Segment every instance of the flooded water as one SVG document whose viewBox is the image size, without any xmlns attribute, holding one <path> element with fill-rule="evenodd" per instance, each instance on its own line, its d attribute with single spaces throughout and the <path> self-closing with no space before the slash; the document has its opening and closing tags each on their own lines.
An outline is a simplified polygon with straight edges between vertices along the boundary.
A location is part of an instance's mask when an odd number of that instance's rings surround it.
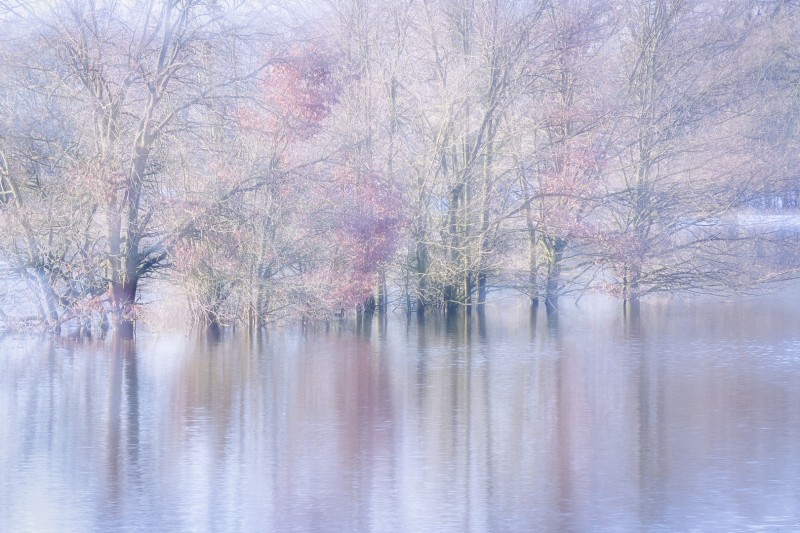
<svg viewBox="0 0 800 533">
<path fill-rule="evenodd" d="M 556 322 L 542 314 L 532 319 L 525 308 L 487 310 L 486 317 L 429 318 L 424 322 L 397 317 L 365 325 L 349 324 L 215 338 L 166 334 L 140 334 L 136 340 L 0 339 L 0 531 L 420 531 L 800 531 L 800 307 L 785 295 L 735 302 L 667 302 L 643 304 L 639 314 L 624 316 L 618 306 L 600 301 L 565 306 Z"/>
</svg>

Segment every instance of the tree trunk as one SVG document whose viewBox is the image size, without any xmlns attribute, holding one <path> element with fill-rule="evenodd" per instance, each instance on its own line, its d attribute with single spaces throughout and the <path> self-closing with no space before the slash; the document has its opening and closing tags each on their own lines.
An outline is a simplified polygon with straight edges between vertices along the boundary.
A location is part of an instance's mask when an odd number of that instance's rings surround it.
<svg viewBox="0 0 800 533">
<path fill-rule="evenodd" d="M 140 202 L 145 173 L 150 153 L 150 149 L 147 143 L 152 141 L 146 129 L 146 121 L 143 121 L 134 150 L 132 167 L 128 176 L 123 198 L 118 204 L 116 197 L 111 201 L 109 207 L 108 235 L 109 247 L 109 262 L 111 266 L 110 285 L 110 296 L 115 329 L 119 331 L 121 335 L 132 336 L 134 329 L 134 311 L 140 274 L 139 269 L 140 256 L 139 248 L 143 230 L 140 226 Z M 122 227 L 123 218 L 121 211 L 123 207 L 127 209 L 126 227 Z"/>
<path fill-rule="evenodd" d="M 477 275 L 477 289 L 478 293 L 477 300 L 477 307 L 479 311 L 483 310 L 485 306 L 487 293 L 487 277 L 486 273 L 482 272 Z"/>
<path fill-rule="evenodd" d="M 117 333 L 123 337 L 132 337 L 134 330 L 134 309 L 137 293 L 138 283 L 138 279 L 134 276 L 120 281 L 111 281 L 110 294 L 114 324 L 113 325 Z"/>
<path fill-rule="evenodd" d="M 378 313 L 382 315 L 386 313 L 388 308 L 388 304 L 386 274 L 384 269 L 380 269 L 379 278 L 377 289 L 376 308 Z"/>
<path fill-rule="evenodd" d="M 548 259 L 548 268 L 546 286 L 546 298 L 545 302 L 547 310 L 552 312 L 557 310 L 560 290 L 560 280 L 561 266 L 563 251 L 566 246 L 566 241 L 559 237 L 555 237 L 548 246 L 549 250 Z"/>
<path fill-rule="evenodd" d="M 625 310 L 629 308 L 638 307 L 640 297 L 639 290 L 639 285 L 640 271 L 639 267 L 633 267 L 630 265 L 625 265 L 623 277 L 623 309 Z"/>
<path fill-rule="evenodd" d="M 376 307 L 376 300 L 374 295 L 370 295 L 364 302 L 361 306 L 359 306 L 365 316 L 371 316 L 375 313 Z"/>
<path fill-rule="evenodd" d="M 529 240 L 528 261 L 529 265 L 528 280 L 531 308 L 535 310 L 538 306 L 539 302 L 538 275 L 538 265 L 536 251 L 537 242 L 535 229 L 529 223 Z"/>
<path fill-rule="evenodd" d="M 26 268 L 26 281 L 31 289 L 38 293 L 36 300 L 37 306 L 42 324 L 54 332 L 58 332 L 61 329 L 58 323 L 59 317 L 58 310 L 56 305 L 57 297 L 53 288 L 50 280 L 42 266 L 37 266 L 32 269 L 32 273 Z"/>
<path fill-rule="evenodd" d="M 448 215 L 449 219 L 448 228 L 449 232 L 450 248 L 449 252 L 451 267 L 456 269 L 460 269 L 459 252 L 459 218 L 458 214 L 463 188 L 463 184 L 458 184 L 451 189 L 449 211 Z M 443 294 L 447 313 L 452 313 L 456 311 L 459 303 L 458 298 L 458 276 L 453 274 L 456 279 L 448 282 L 444 289 Z"/>
<path fill-rule="evenodd" d="M 421 238 L 417 238 L 415 248 L 416 270 L 417 277 L 416 288 L 416 295 L 415 308 L 418 315 L 423 315 L 425 311 L 426 305 L 427 278 L 428 260 L 428 254 L 426 245 Z"/>
</svg>

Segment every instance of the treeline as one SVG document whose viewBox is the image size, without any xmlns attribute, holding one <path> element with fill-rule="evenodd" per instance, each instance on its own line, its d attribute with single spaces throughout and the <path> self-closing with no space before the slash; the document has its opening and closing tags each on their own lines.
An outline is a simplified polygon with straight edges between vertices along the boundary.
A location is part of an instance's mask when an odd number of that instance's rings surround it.
<svg viewBox="0 0 800 533">
<path fill-rule="evenodd" d="M 398 309 L 417 311 L 481 307 L 492 289 L 515 289 L 552 308 L 566 292 L 603 290 L 629 302 L 655 292 L 726 292 L 794 275 L 794 232 L 752 222 L 762 211 L 796 205 L 800 88 L 800 6 L 783 1 L 618 0 L 326 0 L 292 4 L 207 0 L 63 0 L 55 2 L 0 2 L 0 322 L 131 329 L 147 302 L 179 299 L 192 320 L 205 324 L 257 326 L 277 320 Z"/>
</svg>

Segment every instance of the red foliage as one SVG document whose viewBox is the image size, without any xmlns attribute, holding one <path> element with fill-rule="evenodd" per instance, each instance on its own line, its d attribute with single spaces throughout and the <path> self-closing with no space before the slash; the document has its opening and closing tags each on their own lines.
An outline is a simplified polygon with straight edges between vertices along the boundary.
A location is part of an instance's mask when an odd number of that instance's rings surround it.
<svg viewBox="0 0 800 533">
<path fill-rule="evenodd" d="M 336 299 L 343 305 L 351 306 L 364 301 L 370 294 L 376 283 L 379 270 L 389 261 L 396 250 L 404 219 L 398 194 L 394 194 L 390 186 L 382 181 L 381 176 L 374 173 L 362 175 L 355 173 L 344 173 L 337 177 L 327 197 L 334 207 L 333 225 L 331 236 L 336 249 L 337 260 L 333 267 L 337 272 L 339 279 L 335 293 Z"/>
<path fill-rule="evenodd" d="M 308 47 L 290 51 L 286 56 L 266 70 L 262 83 L 268 108 L 275 114 L 274 120 L 279 129 L 285 128 L 287 134 L 301 140 L 305 140 L 316 134 L 322 121 L 330 115 L 332 108 L 337 102 L 339 90 L 333 71 L 334 58 L 331 54 L 315 47 Z"/>
</svg>

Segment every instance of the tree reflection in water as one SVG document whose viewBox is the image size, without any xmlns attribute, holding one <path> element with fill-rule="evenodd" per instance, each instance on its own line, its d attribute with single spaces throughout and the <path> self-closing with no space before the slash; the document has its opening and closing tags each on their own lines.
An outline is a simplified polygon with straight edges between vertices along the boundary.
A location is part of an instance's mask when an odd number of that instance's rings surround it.
<svg viewBox="0 0 800 533">
<path fill-rule="evenodd" d="M 624 313 L 598 304 L 562 305 L 558 315 L 493 312 L 366 320 L 249 334 L 221 331 L 199 336 L 140 335 L 137 339 L 2 339 L 0 347 L 0 505 L 8 511 L 0 519 L 2 530 L 273 530 L 304 531 L 377 530 L 500 531 L 741 529 L 774 525 L 790 529 L 800 507 L 800 461 L 794 447 L 800 436 L 800 364 L 794 307 L 757 300 L 746 305 L 655 303 Z"/>
</svg>

